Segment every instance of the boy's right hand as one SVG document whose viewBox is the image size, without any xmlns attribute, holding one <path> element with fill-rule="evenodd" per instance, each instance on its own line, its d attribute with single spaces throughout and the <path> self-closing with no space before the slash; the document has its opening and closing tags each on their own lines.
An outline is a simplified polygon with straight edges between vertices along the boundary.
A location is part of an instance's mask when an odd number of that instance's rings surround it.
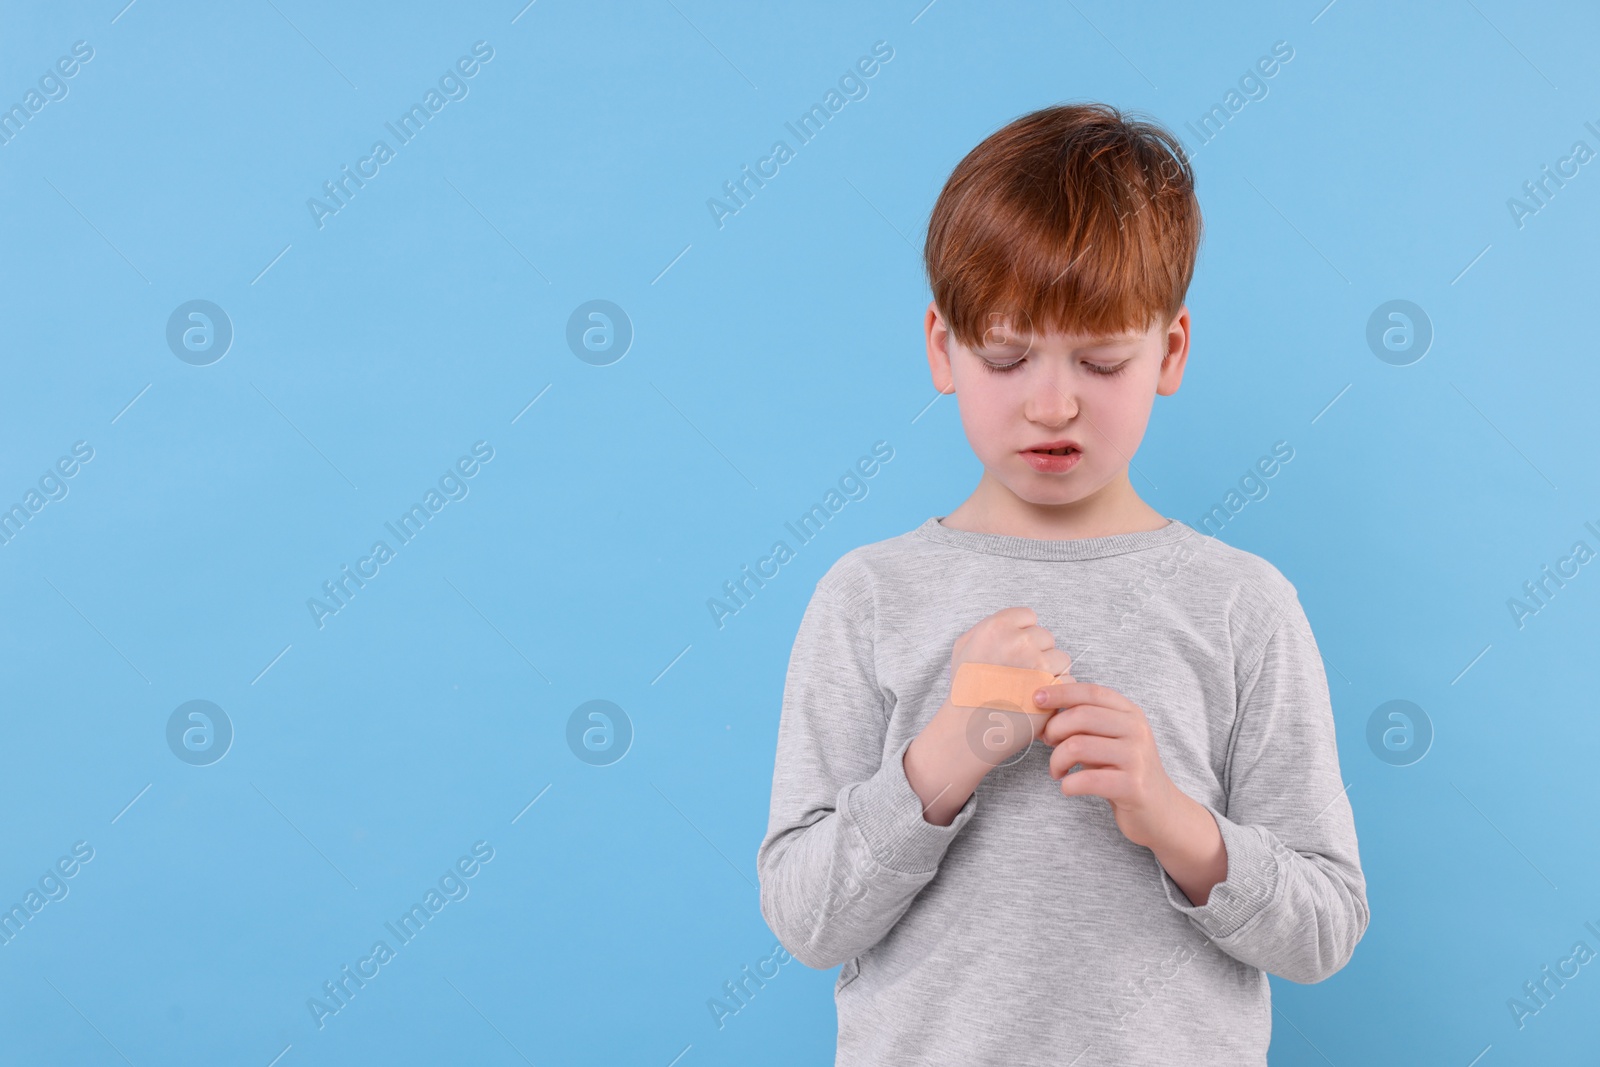
<svg viewBox="0 0 1600 1067">
<path fill-rule="evenodd" d="M 933 825 L 948 826 L 988 772 L 1042 738 L 1044 726 L 1056 712 L 1031 712 L 964 707 L 953 704 L 947 697 L 938 711 L 905 751 L 903 765 L 908 783 L 922 802 L 924 820 Z M 1043 670 L 1069 682 L 1070 656 L 1055 647 L 1054 636 L 1040 626 L 1032 609 L 1015 606 L 986 617 L 955 641 L 951 658 L 951 679 L 965 661 Z"/>
<path fill-rule="evenodd" d="M 1074 681 L 1069 672 L 1071 657 L 1055 646 L 1054 636 L 1039 623 L 1033 609 L 1020 606 L 1001 610 L 979 622 L 955 641 L 951 658 L 951 679 L 964 662 L 987 663 L 1045 671 L 1065 681 Z M 1041 738 L 1044 726 L 1054 712 L 1044 713 L 1040 709 L 1007 711 L 990 708 L 966 708 L 950 704 L 969 718 L 964 731 L 971 752 L 992 769 Z"/>
</svg>

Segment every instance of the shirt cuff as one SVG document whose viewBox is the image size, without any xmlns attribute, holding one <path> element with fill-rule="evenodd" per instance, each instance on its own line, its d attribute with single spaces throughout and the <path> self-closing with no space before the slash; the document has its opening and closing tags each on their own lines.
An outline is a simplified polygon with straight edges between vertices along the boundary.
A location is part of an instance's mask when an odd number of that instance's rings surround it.
<svg viewBox="0 0 1600 1067">
<path fill-rule="evenodd" d="M 1204 905 L 1195 906 L 1157 860 L 1157 866 L 1168 901 L 1175 909 L 1189 917 L 1209 937 L 1215 940 L 1225 939 L 1237 933 L 1272 902 L 1278 893 L 1280 881 L 1278 859 L 1259 828 L 1234 822 L 1208 804 L 1201 804 L 1216 820 L 1227 855 L 1227 877 L 1213 887 Z"/>
<path fill-rule="evenodd" d="M 875 860 L 883 866 L 906 874 L 930 874 L 936 871 L 939 861 L 955 837 L 976 813 L 976 791 L 967 799 L 948 826 L 930 824 L 923 816 L 923 803 L 908 781 L 902 760 L 914 736 L 899 746 L 871 778 L 845 786 L 839 794 L 837 806 L 843 817 L 855 825 Z"/>
</svg>

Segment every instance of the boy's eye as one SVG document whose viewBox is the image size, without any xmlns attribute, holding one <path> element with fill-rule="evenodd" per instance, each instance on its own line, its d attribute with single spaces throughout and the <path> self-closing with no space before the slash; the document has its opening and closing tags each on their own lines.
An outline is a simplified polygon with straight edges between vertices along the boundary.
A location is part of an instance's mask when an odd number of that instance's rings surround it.
<svg viewBox="0 0 1600 1067">
<path fill-rule="evenodd" d="M 1101 374 L 1107 378 L 1113 374 L 1121 374 L 1132 360 L 1123 360 L 1123 362 L 1108 366 L 1101 363 L 1084 363 L 1091 374 Z M 984 364 L 984 370 L 994 371 L 995 374 L 1004 374 L 1008 371 L 1014 371 L 1028 361 L 1024 358 L 1008 363 L 995 363 L 984 357 L 978 357 L 978 362 Z"/>
<path fill-rule="evenodd" d="M 1125 362 L 1114 366 L 1106 366 L 1090 363 L 1083 364 L 1092 373 L 1103 376 L 1111 376 L 1121 373 L 1129 363 Z M 998 365 L 986 359 L 979 360 L 987 370 L 998 373 L 1002 373 L 1014 370 L 1026 360 L 1017 360 L 1008 364 Z"/>
<path fill-rule="evenodd" d="M 1013 370 L 1022 364 L 1023 360 L 1018 360 L 1009 364 L 1001 365 L 997 365 L 986 359 L 980 359 L 980 361 L 987 370 L 994 372 L 1001 373 Z"/>
</svg>

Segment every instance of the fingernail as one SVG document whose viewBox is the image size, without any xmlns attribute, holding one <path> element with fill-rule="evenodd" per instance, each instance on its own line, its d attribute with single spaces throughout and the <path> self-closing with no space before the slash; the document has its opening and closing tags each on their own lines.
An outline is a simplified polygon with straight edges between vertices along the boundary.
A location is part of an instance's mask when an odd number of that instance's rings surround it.
<svg viewBox="0 0 1600 1067">
<path fill-rule="evenodd" d="M 1034 702 L 1039 705 L 1044 705 L 1047 699 L 1047 693 L 1043 690 L 1037 690 L 1034 695 Z"/>
</svg>

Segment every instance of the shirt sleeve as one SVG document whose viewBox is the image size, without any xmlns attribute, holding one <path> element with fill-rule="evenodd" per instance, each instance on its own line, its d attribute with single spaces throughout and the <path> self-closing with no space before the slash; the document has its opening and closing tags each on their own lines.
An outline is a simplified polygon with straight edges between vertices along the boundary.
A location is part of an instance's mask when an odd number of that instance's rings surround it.
<svg viewBox="0 0 1600 1067">
<path fill-rule="evenodd" d="M 1319 982 L 1345 966 L 1367 927 L 1369 914 L 1352 813 L 1340 771 L 1331 703 L 1320 653 L 1298 597 L 1292 595 L 1241 690 L 1228 758 L 1224 810 L 1205 804 L 1216 821 L 1227 852 L 1227 877 L 1213 888 L 1204 906 L 1194 906 L 1163 868 L 1160 874 L 1169 903 L 1185 915 L 1219 948 L 1241 961 L 1297 983 Z"/>
<path fill-rule="evenodd" d="M 889 700 L 875 678 L 873 648 L 874 630 L 870 591 L 850 587 L 833 571 L 820 583 L 802 618 L 789 662 L 782 702 L 768 828 L 756 855 L 762 914 L 784 947 L 809 968 L 827 969 L 866 952 L 888 933 L 936 872 L 946 849 L 976 813 L 976 794 L 969 798 L 947 827 L 925 821 L 922 802 L 909 783 L 902 760 L 912 738 L 885 752 Z"/>
</svg>

